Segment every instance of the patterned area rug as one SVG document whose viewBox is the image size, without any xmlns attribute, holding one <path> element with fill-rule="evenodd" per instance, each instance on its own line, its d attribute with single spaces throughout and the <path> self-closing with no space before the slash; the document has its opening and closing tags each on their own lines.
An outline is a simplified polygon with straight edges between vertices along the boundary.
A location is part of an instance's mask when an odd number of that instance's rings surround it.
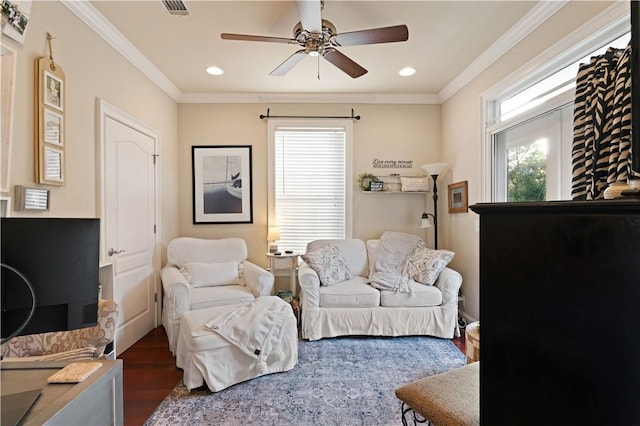
<svg viewBox="0 0 640 426">
<path fill-rule="evenodd" d="M 401 401 L 396 398 L 394 389 L 408 382 L 464 365 L 466 358 L 450 340 L 430 337 L 344 337 L 314 341 L 299 341 L 299 363 L 295 368 L 287 372 L 268 375 L 235 385 L 217 393 L 212 393 L 206 388 L 190 392 L 180 383 L 157 408 L 144 425 L 245 425 L 249 424 L 274 425 L 401 425 Z"/>
</svg>

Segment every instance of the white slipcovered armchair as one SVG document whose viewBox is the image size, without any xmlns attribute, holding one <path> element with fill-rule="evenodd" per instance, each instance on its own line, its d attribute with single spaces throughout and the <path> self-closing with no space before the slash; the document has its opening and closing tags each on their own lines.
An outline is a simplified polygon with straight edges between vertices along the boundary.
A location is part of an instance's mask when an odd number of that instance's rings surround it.
<svg viewBox="0 0 640 426">
<path fill-rule="evenodd" d="M 216 306 L 245 303 L 253 300 L 258 297 L 271 295 L 275 277 L 263 268 L 246 260 L 247 256 L 247 247 L 245 241 L 239 238 L 207 239 L 180 237 L 171 241 L 167 248 L 167 263 L 161 272 L 163 291 L 162 323 L 167 334 L 170 350 L 175 354 L 182 315 L 186 311 L 197 310 Z"/>
</svg>

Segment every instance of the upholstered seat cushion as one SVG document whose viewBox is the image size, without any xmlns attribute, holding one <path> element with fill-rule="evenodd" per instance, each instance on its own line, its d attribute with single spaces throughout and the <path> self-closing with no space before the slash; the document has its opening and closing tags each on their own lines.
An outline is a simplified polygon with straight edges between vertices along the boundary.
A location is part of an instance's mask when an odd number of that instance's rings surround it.
<svg viewBox="0 0 640 426">
<path fill-rule="evenodd" d="M 380 305 L 386 307 L 420 307 L 439 306 L 442 302 L 442 292 L 436 286 L 429 286 L 414 282 L 409 282 L 410 293 L 400 293 L 388 290 L 381 290 L 381 301 Z"/>
<path fill-rule="evenodd" d="M 395 391 L 396 396 L 424 418 L 435 425 L 466 426 L 480 425 L 480 362 L 475 362 L 443 373 L 417 380 L 399 387 Z"/>
<path fill-rule="evenodd" d="M 176 362 L 178 367 L 184 370 L 183 383 L 190 390 L 206 384 L 213 393 L 238 383 L 263 375 L 291 370 L 297 364 L 298 352 L 297 321 L 291 310 L 287 310 L 288 314 L 286 319 L 275 332 L 277 347 L 267 359 L 266 363 L 248 355 L 219 334 L 206 328 L 204 324 L 215 318 L 237 309 L 242 309 L 244 304 L 213 307 L 185 312 L 182 316 L 176 351 Z"/>
<path fill-rule="evenodd" d="M 321 286 L 319 287 L 320 308 L 340 308 L 347 307 L 364 308 L 380 306 L 380 292 L 367 284 L 366 277 L 357 276 L 329 287 Z"/>
<path fill-rule="evenodd" d="M 254 300 L 254 296 L 250 288 L 242 285 L 229 285 L 225 286 L 201 287 L 191 289 L 191 309 L 194 310 L 218 306 L 245 303 Z"/>
</svg>

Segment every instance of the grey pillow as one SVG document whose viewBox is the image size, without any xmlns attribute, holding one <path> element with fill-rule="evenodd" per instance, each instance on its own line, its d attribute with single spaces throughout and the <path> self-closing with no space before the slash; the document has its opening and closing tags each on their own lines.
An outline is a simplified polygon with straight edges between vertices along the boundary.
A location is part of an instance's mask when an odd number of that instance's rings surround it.
<svg viewBox="0 0 640 426">
<path fill-rule="evenodd" d="M 433 285 L 437 279 L 440 273 L 454 257 L 454 252 L 446 250 L 434 250 L 418 244 L 410 254 L 408 261 L 408 271 L 409 275 L 413 280 L 426 285 Z"/>
<path fill-rule="evenodd" d="M 339 248 L 332 244 L 327 245 L 301 256 L 304 261 L 318 274 L 321 285 L 330 286 L 335 284 L 353 278 L 350 272 L 345 258 Z"/>
</svg>

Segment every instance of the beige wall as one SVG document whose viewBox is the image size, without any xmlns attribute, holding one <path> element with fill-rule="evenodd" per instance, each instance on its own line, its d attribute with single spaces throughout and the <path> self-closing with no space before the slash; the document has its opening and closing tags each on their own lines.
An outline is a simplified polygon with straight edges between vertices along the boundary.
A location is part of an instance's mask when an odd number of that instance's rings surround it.
<svg viewBox="0 0 640 426">
<path fill-rule="evenodd" d="M 14 216 L 99 217 L 98 182 L 97 166 L 99 142 L 97 138 L 96 99 L 101 98 L 160 132 L 160 156 L 161 218 L 160 235 L 165 242 L 176 236 L 178 231 L 176 142 L 177 138 L 177 104 L 64 6 L 60 2 L 36 1 L 32 3 L 31 17 L 24 46 L 2 36 L 2 43 L 17 51 L 17 65 L 10 180 L 12 197 L 14 185 L 34 186 L 34 63 L 37 58 L 48 55 L 46 35 L 49 31 L 55 38 L 52 43 L 54 60 L 65 72 L 66 111 L 65 160 L 66 179 L 64 187 L 46 186 L 50 191 L 50 211 L 45 213 L 10 212 Z"/>
<path fill-rule="evenodd" d="M 353 152 L 354 188 L 354 237 L 366 239 L 377 238 L 386 230 L 395 230 L 427 236 L 420 228 L 420 218 L 428 198 L 418 194 L 362 194 L 356 188 L 357 174 L 364 172 L 379 174 L 399 173 L 409 175 L 425 174 L 420 165 L 439 160 L 440 105 L 349 105 L 327 104 L 310 105 L 302 104 L 181 104 L 178 109 L 179 147 L 178 151 L 180 224 L 180 235 L 213 238 L 236 236 L 247 240 L 250 261 L 266 266 L 264 254 L 267 250 L 267 139 L 267 121 L 257 118 L 269 108 L 271 115 L 351 116 L 351 107 L 362 119 L 354 122 Z M 191 149 L 192 145 L 251 145 L 253 162 L 253 224 L 192 224 Z M 374 169 L 371 162 L 374 157 L 383 160 L 414 160 L 414 169 Z"/>
<path fill-rule="evenodd" d="M 457 252 L 451 265 L 464 275 L 463 291 L 467 299 L 466 312 L 479 319 L 478 235 L 474 228 L 478 217 L 473 212 L 451 215 L 447 213 L 447 183 L 469 180 L 469 204 L 480 201 L 480 148 L 481 140 L 480 95 L 520 66 L 608 6 L 609 2 L 570 2 L 554 16 L 441 106 L 434 105 L 226 104 L 177 104 L 84 24 L 59 2 L 34 1 L 24 47 L 4 37 L 1 41 L 18 52 L 10 185 L 34 185 L 33 83 L 34 59 L 47 55 L 46 33 L 51 32 L 56 38 L 53 42 L 54 58 L 64 69 L 66 76 L 66 186 L 51 188 L 51 211 L 37 215 L 87 217 L 97 217 L 97 178 L 96 98 L 102 98 L 160 132 L 161 239 L 164 244 L 178 235 L 209 237 L 238 236 L 248 241 L 251 260 L 265 266 L 267 205 L 267 123 L 257 117 L 271 107 L 271 114 L 350 115 L 352 107 L 363 119 L 354 123 L 354 236 L 365 239 L 378 237 L 384 230 L 397 230 L 419 234 L 431 242 L 432 232 L 419 229 L 420 215 L 425 208 L 432 212 L 431 196 L 409 195 L 362 194 L 355 190 L 355 179 L 360 172 L 422 174 L 421 164 L 444 160 L 452 166 L 439 180 L 440 246 Z M 192 225 L 191 172 L 191 145 L 248 144 L 253 145 L 253 224 Z M 371 168 L 371 158 L 387 160 L 414 160 L 414 170 L 385 170 Z"/>
<path fill-rule="evenodd" d="M 469 180 L 469 204 L 487 200 L 480 200 L 481 174 L 480 168 L 482 127 L 481 118 L 481 95 L 491 87 L 574 30 L 610 5 L 610 2 L 570 2 L 534 32 L 514 47 L 485 71 L 442 105 L 442 139 L 443 159 L 453 165 L 448 183 Z M 466 299 L 465 311 L 475 318 L 480 318 L 479 293 L 479 234 L 474 230 L 479 217 L 470 211 L 466 213 L 444 216 L 442 221 L 445 246 L 457 252 L 451 267 L 461 272 L 464 278 L 462 289 Z M 491 249 L 500 250 L 499 246 Z"/>
</svg>

